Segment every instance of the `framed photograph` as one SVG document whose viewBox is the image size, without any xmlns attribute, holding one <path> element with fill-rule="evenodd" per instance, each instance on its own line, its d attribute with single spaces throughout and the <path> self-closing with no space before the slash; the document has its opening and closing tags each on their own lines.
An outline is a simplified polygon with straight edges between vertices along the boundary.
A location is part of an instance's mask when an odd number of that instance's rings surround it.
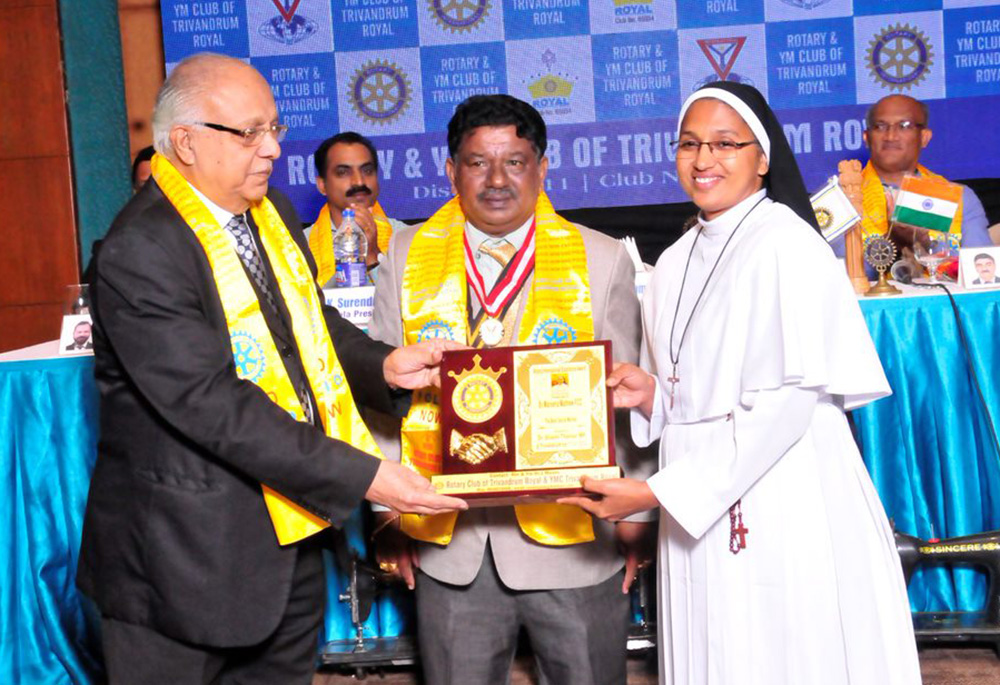
<svg viewBox="0 0 1000 685">
<path fill-rule="evenodd" d="M 59 354 L 71 356 L 93 354 L 92 322 L 89 314 L 71 314 L 63 316 L 59 345 Z"/>
<path fill-rule="evenodd" d="M 960 281 L 963 287 L 970 289 L 979 289 L 1000 288 L 1000 251 L 1000 246 L 992 246 L 988 247 L 974 247 L 961 249 L 959 258 L 960 264 Z"/>
</svg>

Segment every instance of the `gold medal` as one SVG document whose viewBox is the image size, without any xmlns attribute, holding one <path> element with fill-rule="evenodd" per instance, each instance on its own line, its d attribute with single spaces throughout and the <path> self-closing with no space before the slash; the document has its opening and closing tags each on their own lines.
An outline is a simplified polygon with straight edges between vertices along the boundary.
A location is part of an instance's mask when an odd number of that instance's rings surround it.
<svg viewBox="0 0 1000 685">
<path fill-rule="evenodd" d="M 486 317 L 483 321 L 479 329 L 480 336 L 485 346 L 492 347 L 498 345 L 503 339 L 505 331 L 502 321 L 493 317 Z"/>
</svg>

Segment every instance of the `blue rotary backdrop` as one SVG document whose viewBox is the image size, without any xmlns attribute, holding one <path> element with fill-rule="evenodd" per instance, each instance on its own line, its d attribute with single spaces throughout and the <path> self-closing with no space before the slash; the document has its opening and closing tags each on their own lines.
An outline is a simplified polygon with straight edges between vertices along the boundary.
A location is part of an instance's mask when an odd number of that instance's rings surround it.
<svg viewBox="0 0 1000 685">
<path fill-rule="evenodd" d="M 451 193 L 444 169 L 446 124 L 456 104 L 471 94 L 506 92 L 535 104 L 550 126 L 549 192 L 557 208 L 639 205 L 682 200 L 669 148 L 681 100 L 701 83 L 722 78 L 751 84 L 763 91 L 779 115 L 811 189 L 819 186 L 844 158 L 866 158 L 862 135 L 865 108 L 884 95 L 902 92 L 926 101 L 935 138 L 922 159 L 931 169 L 955 179 L 1000 176 L 1000 135 L 994 114 L 1000 106 L 1000 0 L 455 0 L 161 0 L 167 67 L 200 50 L 220 52 L 250 61 L 270 82 L 283 120 L 292 127 L 272 180 L 292 197 L 306 222 L 314 218 L 323 199 L 315 189 L 311 155 L 320 140 L 345 129 L 371 136 L 379 149 L 383 204 L 392 217 L 428 217 Z"/>
</svg>

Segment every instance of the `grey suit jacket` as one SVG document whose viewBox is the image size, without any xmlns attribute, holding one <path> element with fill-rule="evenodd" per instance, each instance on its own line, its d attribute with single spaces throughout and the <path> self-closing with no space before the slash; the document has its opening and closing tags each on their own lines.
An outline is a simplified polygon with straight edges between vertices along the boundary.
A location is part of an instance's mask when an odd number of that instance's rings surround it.
<svg viewBox="0 0 1000 685">
<path fill-rule="evenodd" d="M 561 589 L 594 585 L 607 579 L 624 565 L 615 545 L 613 524 L 594 519 L 595 538 L 593 542 L 560 547 L 541 545 L 531 540 L 520 530 L 513 507 L 475 508 L 460 514 L 451 543 L 447 546 L 419 543 L 421 569 L 436 580 L 457 585 L 469 585 L 478 573 L 488 539 L 500 577 L 509 588 L 520 590 Z M 641 331 L 640 310 L 634 287 L 634 267 L 621 244 L 608 236 L 578 225 L 584 241 L 590 282 L 595 338 L 611 340 L 614 360 L 637 363 Z M 402 325 L 400 309 L 401 282 L 407 254 L 418 227 L 411 227 L 393 235 L 376 287 L 375 311 L 370 330 L 372 336 L 393 345 L 402 344 Z M 629 477 L 645 478 L 656 469 L 656 452 L 636 448 L 631 444 L 627 411 L 616 415 L 616 453 L 618 463 Z M 399 421 L 378 417 L 369 423 L 387 458 L 399 459 Z M 527 297 L 522 296 L 516 323 L 519 327 Z M 531 288 L 531 277 L 523 287 Z M 637 520 L 647 519 L 655 515 L 651 513 Z"/>
</svg>

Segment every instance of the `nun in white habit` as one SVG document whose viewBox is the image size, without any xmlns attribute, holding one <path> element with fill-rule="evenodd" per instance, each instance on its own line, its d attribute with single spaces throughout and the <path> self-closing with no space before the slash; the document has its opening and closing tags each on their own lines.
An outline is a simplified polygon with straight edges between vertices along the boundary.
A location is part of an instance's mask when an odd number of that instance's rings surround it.
<svg viewBox="0 0 1000 685">
<path fill-rule="evenodd" d="M 921 682 L 904 579 L 889 523 L 856 447 L 844 412 L 891 393 L 844 269 L 819 234 L 801 176 L 777 119 L 759 92 L 745 85 L 719 81 L 694 92 L 681 109 L 677 148 L 678 181 L 701 210 L 698 223 L 660 256 L 643 304 L 643 368 L 620 364 L 610 378 L 616 405 L 632 407 L 632 436 L 641 447 L 660 439 L 659 471 L 646 482 L 625 479 L 584 483 L 602 499 L 566 498 L 597 515 L 616 521 L 639 510 L 661 507 L 658 557 L 660 682 L 681 685 L 891 685 Z"/>
</svg>

